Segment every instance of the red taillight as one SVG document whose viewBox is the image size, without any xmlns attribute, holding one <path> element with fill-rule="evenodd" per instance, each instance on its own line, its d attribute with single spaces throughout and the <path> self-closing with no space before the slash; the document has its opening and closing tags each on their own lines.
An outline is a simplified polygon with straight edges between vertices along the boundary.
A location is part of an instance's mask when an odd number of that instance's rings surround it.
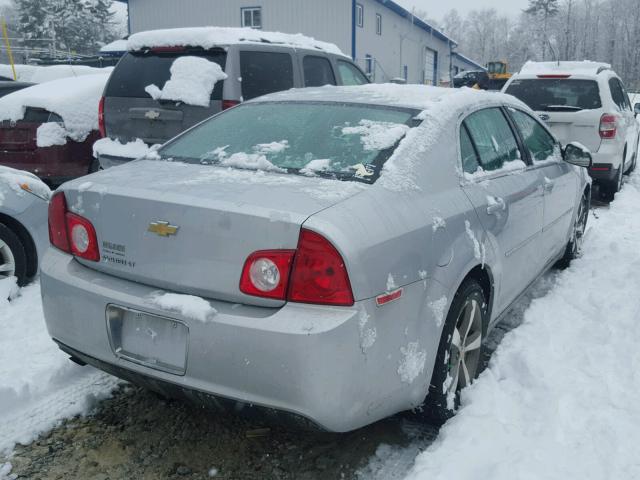
<svg viewBox="0 0 640 480">
<path fill-rule="evenodd" d="M 234 100 L 223 100 L 222 103 L 222 110 L 225 110 L 233 107 L 241 103 L 240 101 Z"/>
<path fill-rule="evenodd" d="M 99 102 L 98 111 L 98 124 L 99 132 L 101 137 L 104 138 L 106 137 L 106 131 L 104 117 L 104 108 L 105 98 L 106 97 L 102 96 Z"/>
<path fill-rule="evenodd" d="M 99 249 L 95 229 L 89 220 L 76 214 L 72 213 L 67 210 L 66 200 L 63 192 L 58 192 L 52 198 L 49 205 L 49 234 L 51 244 L 62 251 L 87 260 L 96 261 L 100 260 Z"/>
<path fill-rule="evenodd" d="M 293 302 L 346 306 L 353 305 L 354 301 L 348 274 L 343 260 L 340 254 L 332 244 L 322 236 L 309 230 L 303 229 L 300 235 L 298 246 L 291 273 L 288 299 Z"/>
<path fill-rule="evenodd" d="M 290 271 L 291 265 L 295 252 L 294 250 L 272 250 L 268 251 L 258 251 L 249 256 L 245 263 L 240 282 L 240 290 L 245 294 L 249 295 L 282 300 L 286 299 L 287 288 L 289 283 Z"/>
<path fill-rule="evenodd" d="M 67 209 L 65 196 L 61 191 L 52 196 L 49 204 L 48 217 L 50 244 L 65 252 L 70 253 L 69 239 L 68 239 L 66 223 L 66 217 Z"/>
<path fill-rule="evenodd" d="M 608 114 L 603 114 L 600 121 L 599 132 L 601 139 L 612 139 L 616 137 L 617 129 L 617 125 L 618 119 L 616 115 Z"/>
<path fill-rule="evenodd" d="M 537 75 L 538 78 L 543 79 L 566 79 L 571 77 L 571 75 L 565 74 L 546 74 L 542 75 Z"/>
<path fill-rule="evenodd" d="M 240 290 L 247 295 L 303 303 L 343 306 L 351 306 L 354 302 L 351 286 L 345 265 L 340 254 L 331 243 L 322 236 L 309 230 L 302 229 L 296 250 L 275 250 L 259 251 L 251 254 L 245 262 L 240 281 Z"/>
</svg>

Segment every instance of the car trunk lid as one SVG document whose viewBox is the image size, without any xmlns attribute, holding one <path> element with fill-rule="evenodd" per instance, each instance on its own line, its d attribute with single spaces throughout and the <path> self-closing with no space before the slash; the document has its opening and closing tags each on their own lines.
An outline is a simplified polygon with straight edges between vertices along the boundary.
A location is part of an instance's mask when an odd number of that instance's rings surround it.
<svg viewBox="0 0 640 480">
<path fill-rule="evenodd" d="M 257 305 L 278 306 L 284 302 L 246 296 L 239 291 L 240 274 L 245 261 L 250 254 L 261 249 L 296 249 L 301 225 L 310 216 L 362 190 L 366 185 L 291 175 L 273 174 L 163 161 L 142 160 L 102 172 L 90 178 L 90 182 L 74 181 L 64 188 L 70 210 L 90 219 L 96 229 L 101 255 L 101 262 L 82 261 L 86 266 L 116 276 L 168 290 L 223 300 Z"/>
</svg>

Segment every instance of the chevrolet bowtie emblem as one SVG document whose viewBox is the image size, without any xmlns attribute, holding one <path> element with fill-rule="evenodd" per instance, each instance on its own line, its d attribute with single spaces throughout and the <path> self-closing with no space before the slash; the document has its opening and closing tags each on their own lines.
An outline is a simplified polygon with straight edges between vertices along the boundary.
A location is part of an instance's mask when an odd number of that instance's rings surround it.
<svg viewBox="0 0 640 480">
<path fill-rule="evenodd" d="M 149 119 L 154 120 L 160 117 L 160 113 L 158 111 L 152 110 L 150 110 L 145 113 L 145 117 Z"/>
<path fill-rule="evenodd" d="M 176 234 L 179 228 L 178 226 L 174 226 L 169 224 L 169 222 L 161 221 L 156 221 L 158 222 L 153 222 L 149 224 L 148 231 L 156 234 L 160 236 L 165 237 Z"/>
</svg>

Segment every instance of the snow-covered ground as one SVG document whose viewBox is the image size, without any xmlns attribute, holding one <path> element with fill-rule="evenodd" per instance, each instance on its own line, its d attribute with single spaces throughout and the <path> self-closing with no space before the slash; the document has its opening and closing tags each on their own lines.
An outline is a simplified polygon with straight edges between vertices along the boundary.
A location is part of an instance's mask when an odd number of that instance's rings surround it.
<svg viewBox="0 0 640 480">
<path fill-rule="evenodd" d="M 440 431 L 437 439 L 416 457 L 414 464 L 406 476 L 407 458 L 421 448 L 418 441 L 406 449 L 382 446 L 366 470 L 375 478 L 403 478 L 407 480 L 470 479 L 591 479 L 595 480 L 640 478 L 638 447 L 640 440 L 640 350 L 637 345 L 640 332 L 640 173 L 634 173 L 608 209 L 597 209 L 591 216 L 583 254 L 568 270 L 546 277 L 553 285 L 546 294 L 534 300 L 525 312 L 522 325 L 506 334 L 492 357 L 489 367 L 474 384 L 463 392 L 461 410 Z"/>
<path fill-rule="evenodd" d="M 106 397 L 117 384 L 117 380 L 90 367 L 80 367 L 69 361 L 68 356 L 58 349 L 48 335 L 43 316 L 39 284 L 35 283 L 19 290 L 12 279 L 2 279 L 0 283 L 0 453 L 10 451 L 17 442 L 23 443 L 31 441 L 40 433 L 50 429 L 63 419 L 87 412 L 98 400 Z M 13 297 L 11 301 L 5 300 L 9 296 Z"/>
</svg>

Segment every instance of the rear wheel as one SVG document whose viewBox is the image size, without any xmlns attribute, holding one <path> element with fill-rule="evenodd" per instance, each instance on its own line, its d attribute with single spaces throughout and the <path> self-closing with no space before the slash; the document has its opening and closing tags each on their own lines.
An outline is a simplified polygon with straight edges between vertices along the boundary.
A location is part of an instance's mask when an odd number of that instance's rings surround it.
<svg viewBox="0 0 640 480">
<path fill-rule="evenodd" d="M 0 279 L 7 278 L 13 276 L 17 278 L 18 285 L 23 286 L 27 281 L 27 258 L 25 248 L 20 239 L 14 232 L 5 225 L 0 222 Z"/>
<path fill-rule="evenodd" d="M 623 181 L 623 174 L 624 164 L 618 170 L 615 178 L 612 180 L 605 183 L 601 183 L 600 188 L 600 194 L 602 198 L 606 201 L 613 201 L 615 194 L 621 190 Z"/>
<path fill-rule="evenodd" d="M 456 294 L 449 310 L 440 343 L 429 390 L 425 403 L 425 413 L 428 419 L 437 424 L 443 423 L 454 414 L 459 404 L 460 392 L 476 378 L 483 369 L 484 337 L 486 323 L 487 305 L 482 286 L 474 279 L 468 279 L 462 285 Z"/>
<path fill-rule="evenodd" d="M 572 230 L 570 239 L 568 243 L 563 257 L 557 264 L 558 267 L 563 269 L 568 267 L 572 260 L 579 257 L 581 254 L 588 219 L 590 202 L 588 194 L 586 192 L 583 196 L 578 209 Z"/>
</svg>

